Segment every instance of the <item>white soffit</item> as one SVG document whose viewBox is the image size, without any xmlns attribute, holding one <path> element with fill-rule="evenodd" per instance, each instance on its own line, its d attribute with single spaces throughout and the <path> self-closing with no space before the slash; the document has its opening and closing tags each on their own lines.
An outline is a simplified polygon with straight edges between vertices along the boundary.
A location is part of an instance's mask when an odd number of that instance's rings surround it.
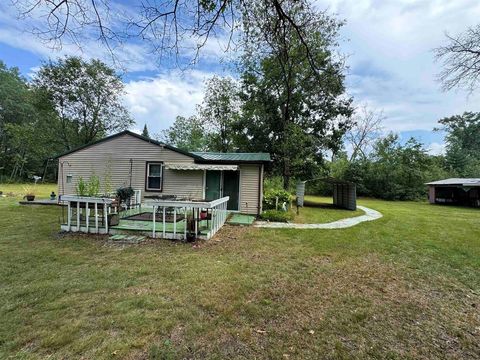
<svg viewBox="0 0 480 360">
<path fill-rule="evenodd" d="M 234 171 L 238 170 L 238 166 L 236 165 L 211 164 L 202 164 L 182 163 L 167 163 L 164 165 L 166 169 L 175 170 L 217 170 L 230 171 Z"/>
</svg>

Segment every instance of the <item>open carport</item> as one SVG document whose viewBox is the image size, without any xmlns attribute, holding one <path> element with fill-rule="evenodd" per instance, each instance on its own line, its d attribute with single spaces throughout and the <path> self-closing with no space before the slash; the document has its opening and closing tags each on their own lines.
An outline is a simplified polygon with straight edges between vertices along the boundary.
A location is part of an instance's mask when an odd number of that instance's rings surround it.
<svg viewBox="0 0 480 360">
<path fill-rule="evenodd" d="M 446 204 L 476 207 L 480 207 L 480 178 L 450 178 L 442 180 L 426 183 L 429 188 L 428 196 L 430 204 Z"/>
</svg>

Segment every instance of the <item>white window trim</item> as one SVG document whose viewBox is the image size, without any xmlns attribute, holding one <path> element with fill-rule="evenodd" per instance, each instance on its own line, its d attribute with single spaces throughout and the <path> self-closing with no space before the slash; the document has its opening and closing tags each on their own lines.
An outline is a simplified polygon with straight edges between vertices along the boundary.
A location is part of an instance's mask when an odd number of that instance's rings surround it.
<svg viewBox="0 0 480 360">
<path fill-rule="evenodd" d="M 146 165 L 146 170 L 145 187 L 146 191 L 161 192 L 163 191 L 163 182 L 164 170 L 164 166 L 163 162 L 147 162 Z M 148 186 L 149 182 L 150 172 L 150 166 L 152 165 L 160 165 L 160 188 L 151 188 Z"/>
</svg>

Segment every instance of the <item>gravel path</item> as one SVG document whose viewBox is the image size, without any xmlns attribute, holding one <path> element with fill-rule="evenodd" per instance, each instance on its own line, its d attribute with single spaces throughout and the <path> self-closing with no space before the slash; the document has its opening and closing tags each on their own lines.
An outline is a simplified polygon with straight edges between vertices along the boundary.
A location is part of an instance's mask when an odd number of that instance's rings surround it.
<svg viewBox="0 0 480 360">
<path fill-rule="evenodd" d="M 338 229 L 351 227 L 363 222 L 376 220 L 383 216 L 380 212 L 363 206 L 356 206 L 365 212 L 365 214 L 360 216 L 349 218 L 344 219 L 328 223 L 318 224 L 306 224 L 288 223 L 276 222 L 256 221 L 253 226 L 255 227 L 268 228 L 280 228 L 303 229 Z"/>
</svg>

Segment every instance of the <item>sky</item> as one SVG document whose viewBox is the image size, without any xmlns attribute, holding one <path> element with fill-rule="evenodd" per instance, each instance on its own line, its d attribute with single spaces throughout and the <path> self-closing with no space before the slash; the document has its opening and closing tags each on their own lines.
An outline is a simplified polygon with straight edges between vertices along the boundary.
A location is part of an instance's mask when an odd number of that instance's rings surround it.
<svg viewBox="0 0 480 360">
<path fill-rule="evenodd" d="M 444 149 L 442 133 L 432 131 L 439 119 L 466 111 L 480 111 L 480 95 L 460 91 L 442 92 L 436 77 L 442 66 L 435 62 L 432 49 L 445 42 L 445 32 L 456 34 L 477 23 L 480 18 L 480 2 L 475 0 L 317 0 L 314 6 L 347 22 L 341 30 L 340 51 L 347 56 L 348 73 L 346 77 L 347 93 L 352 96 L 357 106 L 366 105 L 373 109 L 382 110 L 385 116 L 384 131 L 398 133 L 404 142 L 412 136 L 423 142 L 431 153 L 441 153 Z M 143 42 L 127 42 L 118 54 L 122 66 L 121 70 L 126 92 L 123 101 L 137 123 L 133 130 L 139 131 L 146 123 L 151 133 L 158 133 L 171 125 L 177 115 L 187 116 L 195 113 L 195 106 L 203 99 L 204 81 L 215 74 L 226 75 L 232 69 L 225 63 L 224 41 L 213 39 L 201 54 L 201 61 L 187 70 L 181 71 L 157 62 Z M 15 9 L 10 6 L 8 1 L 0 2 L 0 58 L 9 66 L 17 66 L 26 77 L 32 76 L 43 61 L 65 55 L 77 55 L 109 61 L 108 52 L 96 40 L 86 40 L 82 50 L 73 45 L 66 45 L 59 49 L 53 49 L 30 33 L 23 30 L 32 23 L 17 18 Z M 117 5 L 130 9 L 128 1 L 124 0 Z"/>
</svg>

